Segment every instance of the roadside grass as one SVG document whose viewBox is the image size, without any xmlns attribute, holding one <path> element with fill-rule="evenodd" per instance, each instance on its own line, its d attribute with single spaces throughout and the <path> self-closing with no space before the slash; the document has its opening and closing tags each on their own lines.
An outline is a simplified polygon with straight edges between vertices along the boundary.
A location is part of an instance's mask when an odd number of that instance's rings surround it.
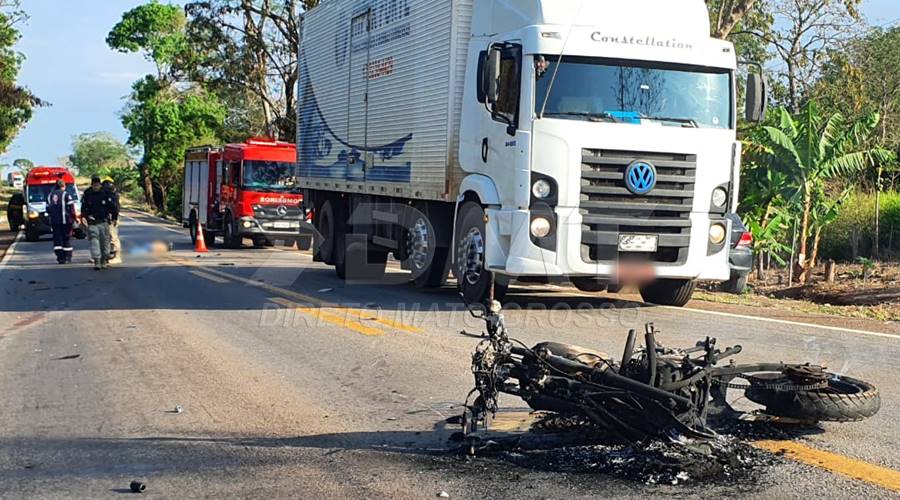
<svg viewBox="0 0 900 500">
<path fill-rule="evenodd" d="M 828 304 L 818 304 L 810 301 L 786 299 L 778 299 L 755 294 L 751 292 L 740 295 L 703 291 L 697 290 L 693 296 L 694 300 L 714 303 L 736 305 L 760 308 L 771 308 L 808 314 L 817 314 L 852 318 L 873 319 L 881 321 L 900 321 L 900 306 L 891 303 L 885 304 L 858 306 L 836 306 Z"/>
</svg>

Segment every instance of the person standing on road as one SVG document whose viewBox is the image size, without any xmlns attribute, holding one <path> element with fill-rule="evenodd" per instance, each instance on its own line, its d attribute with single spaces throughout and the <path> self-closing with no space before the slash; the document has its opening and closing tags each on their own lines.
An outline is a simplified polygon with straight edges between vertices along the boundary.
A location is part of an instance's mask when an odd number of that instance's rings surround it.
<svg viewBox="0 0 900 500">
<path fill-rule="evenodd" d="M 91 187 L 85 191 L 82 203 L 81 214 L 87 221 L 91 244 L 91 254 L 95 270 L 107 269 L 110 257 L 110 224 L 113 220 L 118 218 L 118 205 L 113 195 L 107 191 L 102 189 L 102 183 L 98 175 L 91 178 Z"/>
<path fill-rule="evenodd" d="M 118 214 L 121 207 L 119 197 L 113 179 L 107 176 L 102 179 L 102 185 L 103 189 L 111 194 L 115 200 L 116 208 L 116 214 L 112 220 L 110 226 L 110 264 L 121 264 L 122 260 L 121 243 L 119 238 L 118 221 Z"/>
<path fill-rule="evenodd" d="M 53 235 L 54 244 L 53 248 L 59 264 L 71 263 L 73 248 L 71 244 L 71 238 L 73 230 L 73 225 L 76 219 L 75 197 L 66 190 L 66 185 L 64 179 L 59 179 L 47 199 L 47 208 Z"/>
</svg>

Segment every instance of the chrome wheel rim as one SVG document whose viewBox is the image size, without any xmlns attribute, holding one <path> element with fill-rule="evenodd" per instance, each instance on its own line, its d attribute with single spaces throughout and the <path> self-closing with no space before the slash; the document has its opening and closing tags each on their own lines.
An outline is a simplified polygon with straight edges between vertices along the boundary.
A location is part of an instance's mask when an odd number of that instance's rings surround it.
<svg viewBox="0 0 900 500">
<path fill-rule="evenodd" d="M 428 264 L 428 254 L 430 247 L 428 228 L 427 222 L 422 218 L 418 218 L 409 231 L 407 242 L 407 249 L 409 258 L 412 265 L 415 270 L 422 270 L 426 268 Z"/>
<path fill-rule="evenodd" d="M 460 258 L 458 268 L 463 280 L 470 285 L 474 285 L 480 280 L 484 267 L 484 239 L 480 229 L 472 227 L 460 242 L 459 253 Z"/>
</svg>

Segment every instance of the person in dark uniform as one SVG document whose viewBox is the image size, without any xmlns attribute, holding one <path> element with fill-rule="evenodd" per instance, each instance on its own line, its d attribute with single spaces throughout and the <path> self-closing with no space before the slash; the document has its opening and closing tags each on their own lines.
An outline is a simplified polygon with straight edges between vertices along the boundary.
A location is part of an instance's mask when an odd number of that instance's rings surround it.
<svg viewBox="0 0 900 500">
<path fill-rule="evenodd" d="M 118 223 L 118 213 L 121 208 L 119 197 L 114 181 L 109 175 L 102 179 L 102 188 L 112 194 L 115 199 L 117 208 L 115 217 L 110 224 L 110 264 L 120 264 L 123 262 L 121 248 L 121 242 L 119 238 Z"/>
<path fill-rule="evenodd" d="M 66 191 L 66 185 L 64 179 L 59 179 L 47 199 L 47 208 L 53 235 L 54 244 L 53 248 L 59 264 L 71 263 L 73 250 L 71 239 L 76 218 L 75 197 Z"/>
<path fill-rule="evenodd" d="M 103 189 L 99 176 L 93 176 L 91 182 L 91 187 L 84 192 L 81 213 L 83 218 L 87 221 L 91 244 L 91 254 L 95 270 L 107 269 L 110 258 L 110 223 L 118 218 L 118 204 L 115 197 L 108 191 Z"/>
</svg>

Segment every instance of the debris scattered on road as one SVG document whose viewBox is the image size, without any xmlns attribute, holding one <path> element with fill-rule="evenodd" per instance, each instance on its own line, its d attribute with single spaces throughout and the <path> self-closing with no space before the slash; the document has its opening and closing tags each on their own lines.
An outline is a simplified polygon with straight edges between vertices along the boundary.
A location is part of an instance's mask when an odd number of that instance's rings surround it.
<svg viewBox="0 0 900 500">
<path fill-rule="evenodd" d="M 177 414 L 183 413 L 184 410 L 182 406 L 180 405 L 176 405 L 174 408 L 173 412 Z"/>
<path fill-rule="evenodd" d="M 236 264 L 228 262 L 230 263 L 220 263 L 217 265 L 222 266 L 236 266 L 234 265 Z"/>
<path fill-rule="evenodd" d="M 326 293 L 331 292 L 335 289 L 331 288 L 323 288 L 318 290 L 319 293 Z"/>
<path fill-rule="evenodd" d="M 132 492 L 137 493 L 141 493 L 145 491 L 146 487 L 145 483 L 135 480 L 130 483 L 130 488 Z"/>
<path fill-rule="evenodd" d="M 68 355 L 56 358 L 54 359 L 57 360 L 69 360 L 76 359 L 80 357 L 80 354 L 74 354 L 72 355 Z"/>
<path fill-rule="evenodd" d="M 440 491 L 437 496 L 441 498 L 448 498 L 451 496 L 445 491 Z"/>
</svg>

